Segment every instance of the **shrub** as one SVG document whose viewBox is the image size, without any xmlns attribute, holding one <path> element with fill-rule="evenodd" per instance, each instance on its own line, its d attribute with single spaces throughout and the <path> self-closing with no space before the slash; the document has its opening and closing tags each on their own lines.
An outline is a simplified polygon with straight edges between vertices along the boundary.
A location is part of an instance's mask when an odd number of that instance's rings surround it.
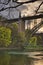
<svg viewBox="0 0 43 65">
<path fill-rule="evenodd" d="M 37 37 L 31 37 L 29 41 L 29 44 L 32 46 L 36 46 L 37 44 Z"/>
<path fill-rule="evenodd" d="M 11 30 L 8 28 L 4 27 L 0 27 L 0 46 L 6 46 L 10 45 L 11 41 Z"/>
</svg>

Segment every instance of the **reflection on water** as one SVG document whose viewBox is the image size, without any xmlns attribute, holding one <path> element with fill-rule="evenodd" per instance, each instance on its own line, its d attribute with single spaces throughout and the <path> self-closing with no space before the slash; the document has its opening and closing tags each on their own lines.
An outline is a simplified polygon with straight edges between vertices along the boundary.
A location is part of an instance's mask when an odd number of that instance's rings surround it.
<svg viewBox="0 0 43 65">
<path fill-rule="evenodd" d="M 0 53 L 0 65 L 43 65 L 43 58 L 41 59 L 36 59 L 32 57 L 26 56 L 28 55 L 24 55 L 18 54 L 19 55 L 13 54 L 9 54 L 6 52 L 4 53 Z M 41 55 L 41 57 L 42 57 L 42 56 Z"/>
<path fill-rule="evenodd" d="M 39 61 L 35 61 L 34 64 L 35 65 L 43 65 L 43 60 L 37 60 Z"/>
</svg>

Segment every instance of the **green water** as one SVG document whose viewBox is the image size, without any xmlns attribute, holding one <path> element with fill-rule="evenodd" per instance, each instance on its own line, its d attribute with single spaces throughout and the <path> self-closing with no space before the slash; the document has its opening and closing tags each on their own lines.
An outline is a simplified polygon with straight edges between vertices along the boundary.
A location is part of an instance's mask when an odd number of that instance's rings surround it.
<svg viewBox="0 0 43 65">
<path fill-rule="evenodd" d="M 35 56 L 31 56 L 37 53 L 41 54 L 39 53 L 43 54 L 43 52 L 33 52 L 35 53 L 31 52 L 25 53 L 27 54 L 23 53 L 25 54 L 22 53 L 21 55 L 20 53 L 18 54 L 12 52 L 8 53 L 10 52 L 0 52 L 0 65 L 43 65 L 43 56 L 37 56 L 39 57 Z M 28 54 L 29 53 L 29 56 Z M 31 55 L 30 56 L 30 54 L 31 54 Z"/>
</svg>

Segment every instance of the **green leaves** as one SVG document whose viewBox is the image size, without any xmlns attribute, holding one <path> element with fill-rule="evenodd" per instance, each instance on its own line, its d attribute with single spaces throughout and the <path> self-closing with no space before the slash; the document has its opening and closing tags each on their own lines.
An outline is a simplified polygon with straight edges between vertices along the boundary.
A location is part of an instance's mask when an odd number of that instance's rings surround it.
<svg viewBox="0 0 43 65">
<path fill-rule="evenodd" d="M 37 45 L 37 37 L 31 37 L 29 41 L 30 45 L 35 46 Z"/>
<path fill-rule="evenodd" d="M 0 45 L 4 46 L 8 46 L 11 42 L 11 30 L 8 28 L 4 27 L 0 27 Z"/>
</svg>

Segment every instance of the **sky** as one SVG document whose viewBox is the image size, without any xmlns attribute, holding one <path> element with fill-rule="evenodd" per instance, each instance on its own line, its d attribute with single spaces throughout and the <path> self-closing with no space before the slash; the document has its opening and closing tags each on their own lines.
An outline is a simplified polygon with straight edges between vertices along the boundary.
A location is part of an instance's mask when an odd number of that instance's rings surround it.
<svg viewBox="0 0 43 65">
<path fill-rule="evenodd" d="M 0 12 L 0 16 L 1 15 L 6 18 L 10 19 L 11 18 L 18 18 L 19 16 L 19 12 L 21 12 L 21 16 L 23 17 L 24 16 L 31 16 L 35 14 L 35 10 L 37 9 L 41 2 L 42 1 L 40 1 L 33 3 L 29 4 L 25 4 L 21 6 L 17 7 L 19 8 L 13 9 L 9 9 L 11 10 L 7 9 L 4 11 Z M 8 5 L 6 5 L 0 4 L 0 8 L 1 10 L 4 6 L 4 8 L 12 6 L 16 6 L 17 4 L 18 3 L 13 3 L 12 0 L 11 1 Z M 17 0 L 20 2 L 29 1 L 27 0 Z M 42 5 L 39 11 L 42 11 L 43 9 L 43 5 Z M 1 2 L 4 2 L 4 0 L 1 0 Z M 6 1 L 7 1 L 8 0 L 6 0 Z"/>
</svg>

